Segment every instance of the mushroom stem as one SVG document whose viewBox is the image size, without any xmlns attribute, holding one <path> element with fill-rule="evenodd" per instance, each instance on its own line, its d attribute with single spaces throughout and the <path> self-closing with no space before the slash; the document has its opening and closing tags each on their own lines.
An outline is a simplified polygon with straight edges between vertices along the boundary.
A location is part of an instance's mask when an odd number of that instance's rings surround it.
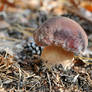
<svg viewBox="0 0 92 92">
<path fill-rule="evenodd" d="M 48 46 L 43 49 L 41 57 L 45 62 L 46 60 L 46 63 L 45 63 L 48 68 L 50 68 L 50 66 L 57 64 L 63 64 L 61 65 L 65 68 L 63 69 L 68 69 L 66 68 L 70 69 L 73 64 L 74 54 L 72 52 L 68 51 L 67 51 L 60 46 L 50 45 L 52 46 Z"/>
</svg>

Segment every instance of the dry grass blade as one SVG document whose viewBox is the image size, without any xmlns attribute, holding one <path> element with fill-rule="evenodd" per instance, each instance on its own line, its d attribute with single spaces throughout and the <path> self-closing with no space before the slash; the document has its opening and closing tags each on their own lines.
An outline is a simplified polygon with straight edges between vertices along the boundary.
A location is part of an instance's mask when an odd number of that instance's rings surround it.
<svg viewBox="0 0 92 92">
<path fill-rule="evenodd" d="M 35 29 L 33 28 L 26 28 L 22 26 L 21 26 L 18 24 L 16 24 L 16 25 L 10 28 L 11 29 L 15 29 L 19 32 L 21 32 L 29 37 L 34 35 L 33 34 L 33 33 Z M 29 32 L 29 30 L 30 30 L 30 31 Z"/>
<path fill-rule="evenodd" d="M 79 56 L 75 56 L 75 59 L 79 59 L 83 61 L 84 63 L 88 64 L 92 64 L 92 58 Z"/>
<path fill-rule="evenodd" d="M 13 38 L 5 37 L 0 37 L 0 39 L 5 40 L 13 41 L 18 42 L 22 41 L 21 40 Z"/>
</svg>

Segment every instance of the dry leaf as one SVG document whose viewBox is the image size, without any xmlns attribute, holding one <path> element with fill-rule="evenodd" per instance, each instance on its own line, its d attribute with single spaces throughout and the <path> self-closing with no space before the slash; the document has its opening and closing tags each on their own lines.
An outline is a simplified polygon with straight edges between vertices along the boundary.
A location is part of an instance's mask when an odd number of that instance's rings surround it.
<svg viewBox="0 0 92 92">
<path fill-rule="evenodd" d="M 89 11 L 92 12 L 92 2 L 89 2 L 85 1 L 87 2 L 82 2 L 81 5 L 83 7 Z"/>
</svg>

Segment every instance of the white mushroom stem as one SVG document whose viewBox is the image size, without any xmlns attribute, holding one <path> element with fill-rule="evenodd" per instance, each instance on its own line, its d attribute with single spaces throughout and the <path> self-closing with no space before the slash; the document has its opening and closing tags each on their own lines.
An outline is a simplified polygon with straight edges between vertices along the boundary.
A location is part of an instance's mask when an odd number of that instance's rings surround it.
<svg viewBox="0 0 92 92">
<path fill-rule="evenodd" d="M 75 54 L 69 51 L 66 51 L 66 50 L 59 46 L 57 46 L 51 45 L 53 46 L 48 46 L 43 49 L 41 57 L 45 62 L 46 60 L 46 64 L 49 69 L 52 65 L 59 64 L 63 64 L 61 65 L 65 68 L 63 69 L 68 69 L 66 68 L 70 69 L 73 64 L 74 55 Z"/>
</svg>

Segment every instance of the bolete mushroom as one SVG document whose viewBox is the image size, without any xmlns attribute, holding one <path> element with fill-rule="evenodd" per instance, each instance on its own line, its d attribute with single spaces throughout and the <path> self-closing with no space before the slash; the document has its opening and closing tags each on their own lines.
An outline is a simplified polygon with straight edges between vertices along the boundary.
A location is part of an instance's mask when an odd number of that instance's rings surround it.
<svg viewBox="0 0 92 92">
<path fill-rule="evenodd" d="M 88 43 L 88 39 L 86 34 L 85 32 L 80 25 L 73 20 L 65 17 L 55 17 L 50 19 L 49 19 L 39 27 L 37 31 L 35 31 L 34 35 L 34 39 L 37 45 L 42 46 L 44 46 L 44 49 L 43 49 L 41 57 L 45 62 L 48 67 L 52 67 L 50 66 L 57 64 L 63 64 L 61 65 L 65 68 L 63 69 L 70 68 L 73 64 L 74 56 L 75 54 L 79 54 L 83 52 L 84 52 L 87 47 Z"/>
</svg>

